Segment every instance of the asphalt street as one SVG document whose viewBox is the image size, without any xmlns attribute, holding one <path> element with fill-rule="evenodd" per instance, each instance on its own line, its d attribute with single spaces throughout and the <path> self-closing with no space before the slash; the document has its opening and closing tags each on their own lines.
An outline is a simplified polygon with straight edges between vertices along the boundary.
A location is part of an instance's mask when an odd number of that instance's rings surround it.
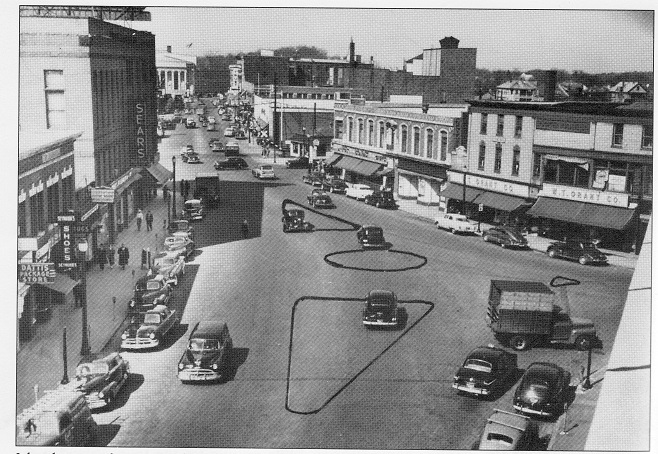
<svg viewBox="0 0 658 454">
<path fill-rule="evenodd" d="M 277 157 L 277 180 L 266 182 L 255 179 L 249 170 L 219 172 L 223 190 L 221 205 L 195 226 L 198 250 L 174 295 L 172 306 L 182 314 L 183 328 L 157 351 L 124 353 L 136 378 L 116 408 L 94 416 L 104 431 L 102 445 L 157 447 L 396 449 L 470 449 L 494 407 L 510 411 L 513 387 L 495 401 L 459 396 L 451 387 L 453 375 L 471 348 L 496 342 L 484 321 L 490 279 L 536 280 L 547 283 L 556 275 L 577 278 L 582 285 L 567 289 L 572 315 L 593 319 L 604 347 L 593 355 L 593 370 L 605 366 L 619 321 L 633 270 L 616 267 L 595 268 L 550 259 L 543 255 L 498 248 L 475 237 L 453 235 L 400 211 L 380 210 L 340 195 L 332 195 L 337 208 L 317 212 L 306 209 L 307 218 L 317 229 L 309 233 L 283 233 L 280 206 L 286 198 L 304 204 L 311 187 L 302 183 L 303 170 L 288 170 Z M 235 349 L 233 374 L 225 384 L 181 385 L 175 371 L 193 324 L 204 319 L 227 321 Z M 201 155 L 202 164 L 194 165 L 176 162 L 176 178 L 192 180 L 195 174 L 216 173 L 211 163 L 224 155 L 209 151 L 208 138 L 222 136 L 224 122 L 216 133 L 180 126 L 160 143 L 161 163 L 171 169 L 171 158 L 190 142 Z M 394 290 L 409 314 L 405 328 L 397 330 L 365 330 L 360 321 L 363 296 L 372 289 Z M 587 355 L 569 348 L 542 347 L 519 353 L 520 369 L 535 361 L 553 361 L 571 371 L 576 381 Z M 380 225 L 393 250 L 360 252 L 350 223 Z M 240 140 L 247 162 L 253 167 L 258 150 Z M 246 218 L 249 224 L 249 239 L 242 239 L 240 224 Z M 554 422 L 542 422 L 542 435 L 550 434 Z M 330 266 L 324 256 L 332 255 L 343 267 Z"/>
</svg>

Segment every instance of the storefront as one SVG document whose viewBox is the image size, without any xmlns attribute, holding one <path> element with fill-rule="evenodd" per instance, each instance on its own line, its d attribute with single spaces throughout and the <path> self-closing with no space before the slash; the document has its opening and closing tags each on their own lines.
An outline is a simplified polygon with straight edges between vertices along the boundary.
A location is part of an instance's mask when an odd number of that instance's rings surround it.
<svg viewBox="0 0 658 454">
<path fill-rule="evenodd" d="M 326 161 L 326 166 L 335 169 L 340 169 L 340 176 L 348 183 L 355 183 L 366 184 L 374 188 L 393 190 L 394 182 L 392 161 L 390 162 L 386 155 L 360 149 L 344 145 L 339 145 L 334 143 L 333 146 L 334 155 Z"/>
<path fill-rule="evenodd" d="M 440 191 L 447 178 L 447 166 L 436 164 L 432 164 L 405 158 L 399 157 L 396 164 L 397 176 L 396 192 L 399 198 L 416 200 L 417 203 L 428 206 L 440 206 Z"/>
<path fill-rule="evenodd" d="M 114 201 L 109 206 L 109 212 L 110 242 L 114 241 L 116 232 L 121 232 L 130 221 L 132 217 L 136 212 L 137 208 L 141 208 L 142 203 L 139 185 L 134 184 L 143 178 L 139 172 L 142 168 L 132 168 L 110 184 L 110 188 L 114 190 Z"/>
</svg>

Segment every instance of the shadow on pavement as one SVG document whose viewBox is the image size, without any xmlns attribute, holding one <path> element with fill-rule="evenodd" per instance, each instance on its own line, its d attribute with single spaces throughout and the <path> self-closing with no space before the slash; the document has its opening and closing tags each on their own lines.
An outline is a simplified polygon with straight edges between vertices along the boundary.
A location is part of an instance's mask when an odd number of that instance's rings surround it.
<svg viewBox="0 0 658 454">
<path fill-rule="evenodd" d="M 225 381 L 229 381 L 233 380 L 236 374 L 239 367 L 246 362 L 249 352 L 248 348 L 239 348 L 233 347 L 231 354 L 231 360 L 230 365 L 228 369 Z"/>
<path fill-rule="evenodd" d="M 117 435 L 121 427 L 119 424 L 98 424 L 97 429 L 95 440 L 92 446 L 101 447 L 108 446 Z"/>
<path fill-rule="evenodd" d="M 93 413 L 103 413 L 113 411 L 124 406 L 129 399 L 131 394 L 142 386 L 145 380 L 143 374 L 131 373 L 130 374 L 123 388 L 119 391 L 114 399 L 109 406 L 93 410 Z"/>
</svg>

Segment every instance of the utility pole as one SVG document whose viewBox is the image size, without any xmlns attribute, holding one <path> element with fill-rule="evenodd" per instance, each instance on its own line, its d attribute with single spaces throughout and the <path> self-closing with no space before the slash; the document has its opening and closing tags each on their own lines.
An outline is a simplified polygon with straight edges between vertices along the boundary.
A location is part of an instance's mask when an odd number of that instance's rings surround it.
<svg viewBox="0 0 658 454">
<path fill-rule="evenodd" d="M 277 139 L 277 130 L 276 126 L 277 110 L 277 84 L 276 73 L 275 71 L 274 80 L 274 91 L 273 95 L 274 97 L 274 106 L 272 126 L 272 134 L 275 145 L 280 142 Z M 273 151 L 274 155 L 274 163 L 276 163 L 276 147 Z"/>
</svg>

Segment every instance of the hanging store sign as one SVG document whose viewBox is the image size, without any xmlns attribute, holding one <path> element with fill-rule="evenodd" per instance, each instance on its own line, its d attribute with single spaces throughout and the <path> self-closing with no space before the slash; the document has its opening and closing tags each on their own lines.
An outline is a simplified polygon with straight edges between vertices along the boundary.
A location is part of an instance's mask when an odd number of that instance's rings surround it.
<svg viewBox="0 0 658 454">
<path fill-rule="evenodd" d="M 333 151 L 339 153 L 358 157 L 361 159 L 369 160 L 374 162 L 379 163 L 387 164 L 387 156 L 365 150 L 349 147 L 343 145 L 339 145 L 333 144 Z"/>
<path fill-rule="evenodd" d="M 115 194 L 115 190 L 111 188 L 91 188 L 90 191 L 91 198 L 93 203 L 114 203 Z"/>
<path fill-rule="evenodd" d="M 18 263 L 18 281 L 24 283 L 30 284 L 39 283 L 53 283 L 55 279 L 55 271 L 53 263 Z"/>
<path fill-rule="evenodd" d="M 60 269 L 66 269 L 77 268 L 77 263 L 75 259 L 75 248 L 76 248 L 74 232 L 77 221 L 76 215 L 72 213 L 66 213 L 58 215 L 57 220 L 60 227 L 60 241 L 62 244 L 62 252 L 61 261 L 56 265 Z"/>
<path fill-rule="evenodd" d="M 542 196 L 589 203 L 628 208 L 629 204 L 629 198 L 628 194 L 616 192 L 604 191 L 566 186 L 556 185 L 544 183 L 542 189 L 538 195 Z"/>
<path fill-rule="evenodd" d="M 136 126 L 136 151 L 138 160 L 143 160 L 146 156 L 146 144 L 145 121 L 145 109 L 143 103 L 136 103 L 136 112 L 135 116 Z"/>
</svg>

